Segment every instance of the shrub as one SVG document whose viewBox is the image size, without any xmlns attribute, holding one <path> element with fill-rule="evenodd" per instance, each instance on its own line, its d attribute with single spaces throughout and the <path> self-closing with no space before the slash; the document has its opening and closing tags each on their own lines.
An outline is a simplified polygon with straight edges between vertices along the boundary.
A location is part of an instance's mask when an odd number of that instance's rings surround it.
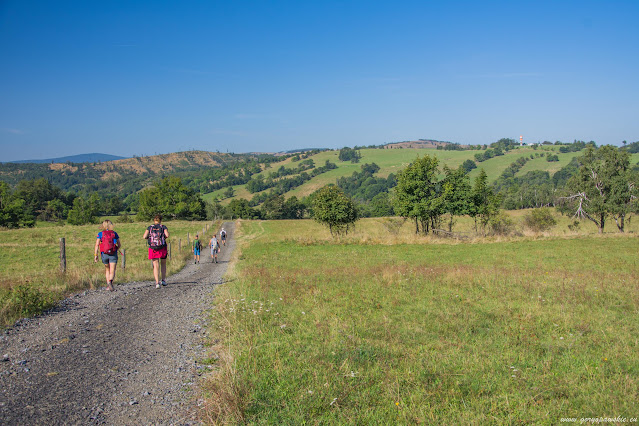
<svg viewBox="0 0 639 426">
<path fill-rule="evenodd" d="M 129 223 L 133 222 L 129 214 L 124 213 L 120 215 L 119 214 L 117 221 L 117 223 Z"/>
<path fill-rule="evenodd" d="M 529 229 L 535 232 L 542 232 L 546 231 L 550 229 L 556 225 L 556 220 L 553 216 L 551 209 L 546 207 L 534 209 L 528 214 L 524 216 L 524 226 Z"/>
<path fill-rule="evenodd" d="M 491 234 L 495 235 L 499 235 L 506 236 L 512 234 L 514 230 L 514 223 L 512 219 L 508 215 L 502 211 L 501 211 L 490 219 L 489 224 Z"/>
<path fill-rule="evenodd" d="M 569 230 L 574 232 L 579 230 L 580 222 L 576 220 L 572 222 L 574 223 L 568 225 Z"/>
</svg>

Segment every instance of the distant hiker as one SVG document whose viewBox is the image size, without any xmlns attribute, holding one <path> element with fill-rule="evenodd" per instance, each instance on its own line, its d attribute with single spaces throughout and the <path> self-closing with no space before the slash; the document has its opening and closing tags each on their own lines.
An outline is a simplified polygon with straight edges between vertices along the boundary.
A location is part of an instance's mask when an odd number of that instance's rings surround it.
<svg viewBox="0 0 639 426">
<path fill-rule="evenodd" d="M 219 252 L 221 251 L 219 243 L 215 234 L 210 241 L 210 245 L 211 255 L 212 262 L 218 263 L 217 257 Z"/>
<path fill-rule="evenodd" d="M 113 283 L 115 276 L 118 259 L 118 254 L 121 244 L 118 234 L 113 229 L 113 224 L 110 220 L 106 220 L 101 224 L 102 231 L 98 233 L 94 249 L 94 262 L 98 262 L 98 251 L 101 255 L 101 260 L 105 267 L 105 274 L 107 285 L 107 291 L 114 291 Z"/>
<path fill-rule="evenodd" d="M 161 224 L 162 216 L 158 214 L 154 218 L 154 224 L 148 227 L 144 234 L 143 239 L 147 239 L 149 244 L 148 257 L 153 263 L 153 271 L 156 284 L 156 288 L 160 288 L 160 284 L 165 287 L 166 283 L 166 259 L 168 254 L 166 241 L 169 237 L 169 233 L 167 227 Z M 160 272 L 161 268 L 161 283 L 159 279 Z"/>
<path fill-rule="evenodd" d="M 220 235 L 221 237 L 222 243 L 225 247 L 226 240 L 226 236 L 227 236 L 226 232 L 224 228 L 222 228 Z"/>
<path fill-rule="evenodd" d="M 200 261 L 201 243 L 199 239 L 199 235 L 197 233 L 193 242 L 194 263 L 195 264 L 199 263 Z"/>
</svg>

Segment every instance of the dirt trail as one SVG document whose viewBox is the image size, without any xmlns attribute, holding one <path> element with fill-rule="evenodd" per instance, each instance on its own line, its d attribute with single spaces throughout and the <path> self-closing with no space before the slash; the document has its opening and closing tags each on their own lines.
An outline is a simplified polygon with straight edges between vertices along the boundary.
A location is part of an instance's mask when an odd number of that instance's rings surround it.
<svg viewBox="0 0 639 426">
<path fill-rule="evenodd" d="M 206 355 L 203 343 L 206 326 L 207 311 L 211 306 L 215 284 L 221 284 L 234 246 L 233 223 L 228 222 L 224 224 L 229 239 L 216 264 L 211 263 L 209 248 L 203 250 L 200 264 L 189 263 L 183 270 L 167 279 L 168 286 L 156 289 L 153 281 L 118 284 L 114 293 L 103 290 L 88 291 L 65 300 L 53 311 L 40 317 L 22 321 L 0 334 L 0 424 L 172 424 L 176 425 L 197 424 L 194 385 L 204 366 L 198 364 Z"/>
</svg>

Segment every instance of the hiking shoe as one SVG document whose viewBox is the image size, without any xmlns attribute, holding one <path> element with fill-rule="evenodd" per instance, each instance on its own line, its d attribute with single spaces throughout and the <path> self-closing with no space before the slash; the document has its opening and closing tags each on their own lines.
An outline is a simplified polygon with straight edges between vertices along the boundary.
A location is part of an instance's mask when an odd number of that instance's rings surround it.
<svg viewBox="0 0 639 426">
<path fill-rule="evenodd" d="M 160 288 L 160 284 L 158 283 L 157 282 L 155 288 L 158 289 Z"/>
<path fill-rule="evenodd" d="M 163 281 L 162 279 L 161 284 L 162 286 L 166 286 L 167 284 L 164 279 Z"/>
</svg>

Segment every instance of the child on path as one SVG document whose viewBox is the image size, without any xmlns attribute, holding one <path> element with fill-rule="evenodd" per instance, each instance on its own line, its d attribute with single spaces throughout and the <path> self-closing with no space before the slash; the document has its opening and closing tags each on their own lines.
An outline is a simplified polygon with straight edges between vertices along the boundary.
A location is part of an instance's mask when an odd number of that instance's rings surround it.
<svg viewBox="0 0 639 426">
<path fill-rule="evenodd" d="M 154 224 L 148 227 L 143 235 L 143 239 L 147 239 L 149 244 L 148 257 L 153 263 L 153 271 L 156 284 L 156 288 L 160 288 L 160 284 L 166 287 L 166 259 L 168 254 L 166 241 L 169 237 L 168 228 L 161 224 L 162 216 L 158 214 L 154 218 Z M 159 279 L 160 273 L 161 269 L 161 283 Z"/>
<path fill-rule="evenodd" d="M 226 238 L 227 234 L 224 228 L 222 228 L 221 231 L 220 235 L 222 242 L 222 243 L 225 247 L 226 243 Z"/>
<path fill-rule="evenodd" d="M 110 220 L 106 220 L 101 224 L 102 231 L 98 233 L 94 249 L 94 262 L 98 262 L 98 250 L 101 255 L 101 260 L 105 267 L 105 274 L 108 291 L 114 291 L 113 283 L 115 276 L 118 259 L 118 252 L 121 246 L 121 242 L 118 235 L 113 229 L 114 228 L 113 224 Z"/>
<path fill-rule="evenodd" d="M 221 251 L 219 243 L 217 239 L 216 235 L 215 233 L 210 241 L 210 245 L 211 255 L 212 262 L 218 263 L 217 257 L 219 252 Z"/>
<path fill-rule="evenodd" d="M 194 263 L 194 264 L 198 264 L 200 261 L 201 243 L 199 240 L 199 236 L 197 233 L 193 242 Z"/>
</svg>

